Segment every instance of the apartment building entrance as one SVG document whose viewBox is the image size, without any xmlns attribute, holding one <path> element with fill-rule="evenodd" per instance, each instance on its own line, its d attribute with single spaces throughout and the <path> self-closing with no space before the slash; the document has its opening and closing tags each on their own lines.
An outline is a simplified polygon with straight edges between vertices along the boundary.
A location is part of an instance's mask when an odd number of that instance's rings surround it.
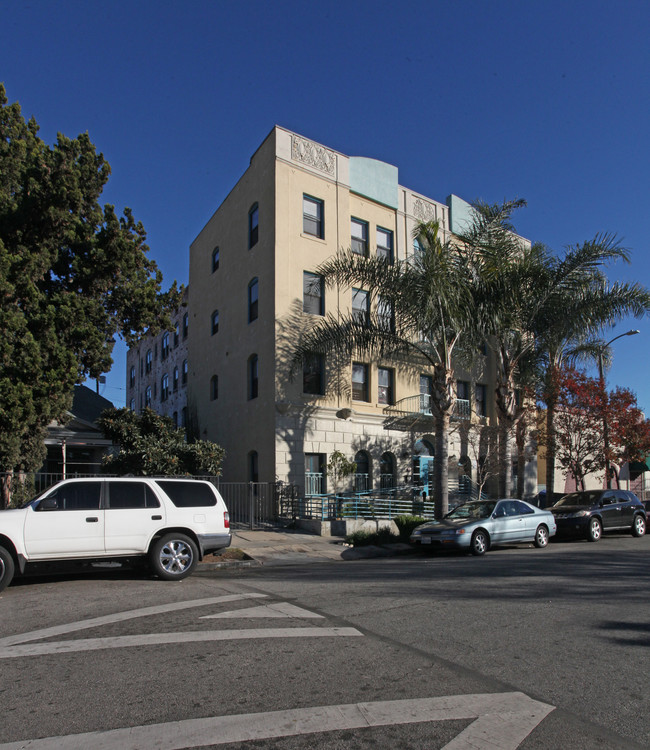
<svg viewBox="0 0 650 750">
<path fill-rule="evenodd" d="M 422 492 L 426 492 L 427 497 L 430 497 L 433 487 L 433 473 L 434 451 L 433 445 L 427 439 L 421 439 L 415 442 L 414 451 L 414 455 L 412 461 L 412 471 L 414 492 L 421 496 Z"/>
</svg>

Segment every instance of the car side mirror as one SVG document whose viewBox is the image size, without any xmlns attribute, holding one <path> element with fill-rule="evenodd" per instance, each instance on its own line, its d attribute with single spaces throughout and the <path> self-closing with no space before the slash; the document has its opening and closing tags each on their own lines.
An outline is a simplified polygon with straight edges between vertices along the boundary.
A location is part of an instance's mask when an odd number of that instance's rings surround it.
<svg viewBox="0 0 650 750">
<path fill-rule="evenodd" d="M 39 511 L 51 511 L 58 510 L 58 503 L 56 497 L 46 497 L 39 503 L 38 508 Z"/>
</svg>

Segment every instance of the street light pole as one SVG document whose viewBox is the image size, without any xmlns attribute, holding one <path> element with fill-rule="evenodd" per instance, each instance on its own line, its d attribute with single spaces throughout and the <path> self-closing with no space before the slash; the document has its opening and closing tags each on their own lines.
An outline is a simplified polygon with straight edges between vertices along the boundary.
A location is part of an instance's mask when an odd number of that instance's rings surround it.
<svg viewBox="0 0 650 750">
<path fill-rule="evenodd" d="M 616 340 L 625 336 L 637 335 L 641 331 L 634 329 L 618 335 L 602 346 L 599 351 L 598 356 L 599 379 L 604 399 L 606 399 L 603 356 L 604 350 L 612 344 Z M 607 489 L 611 489 L 611 480 L 609 456 L 609 431 L 607 417 L 607 409 L 604 403 L 603 418 L 603 438 L 605 459 L 606 485 Z"/>
</svg>

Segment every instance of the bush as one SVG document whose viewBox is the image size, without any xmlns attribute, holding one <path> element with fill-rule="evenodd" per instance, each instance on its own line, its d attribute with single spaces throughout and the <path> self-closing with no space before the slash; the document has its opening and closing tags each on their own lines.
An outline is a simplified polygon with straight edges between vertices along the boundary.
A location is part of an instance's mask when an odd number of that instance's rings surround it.
<svg viewBox="0 0 650 750">
<path fill-rule="evenodd" d="M 362 530 L 349 534 L 345 537 L 345 543 L 356 547 L 360 546 L 390 544 L 398 542 L 399 538 L 391 532 L 390 527 L 381 527 L 378 531 L 374 532 Z"/>
<path fill-rule="evenodd" d="M 399 540 L 407 543 L 414 528 L 428 520 L 424 517 L 412 515 L 402 515 L 395 518 L 394 521 L 399 530 Z"/>
</svg>

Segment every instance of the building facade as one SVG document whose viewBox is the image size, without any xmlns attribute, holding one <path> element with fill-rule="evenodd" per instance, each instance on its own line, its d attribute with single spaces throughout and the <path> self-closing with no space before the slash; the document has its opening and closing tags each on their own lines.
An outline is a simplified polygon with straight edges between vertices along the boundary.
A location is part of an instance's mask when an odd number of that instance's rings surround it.
<svg viewBox="0 0 650 750">
<path fill-rule="evenodd" d="M 433 461 L 433 419 L 428 408 L 431 378 L 425 369 L 402 368 L 389 361 L 343 361 L 334 357 L 306 362 L 302 373 L 290 373 L 290 361 L 301 331 L 320 315 L 338 315 L 351 309 L 360 315 L 369 313 L 370 290 L 326 288 L 316 269 L 342 247 L 366 256 L 378 254 L 391 259 L 407 259 L 417 250 L 411 237 L 419 220 L 438 220 L 444 238 L 468 218 L 469 204 L 452 195 L 443 204 L 399 185 L 397 167 L 371 159 L 347 156 L 276 126 L 251 158 L 251 164 L 190 246 L 189 295 L 186 308 L 187 352 L 179 353 L 187 363 L 185 408 L 200 437 L 218 442 L 225 448 L 224 479 L 228 481 L 283 481 L 297 484 L 308 494 L 336 490 L 325 466 L 336 450 L 358 465 L 353 485 L 360 490 L 414 483 L 428 491 Z M 494 370 L 491 354 L 485 353 L 473 372 L 458 372 L 456 413 L 450 437 L 450 488 L 475 480 L 481 459 L 480 432 L 495 425 Z M 160 360 L 162 344 L 144 343 L 131 353 L 126 372 L 132 409 L 148 403 L 159 411 L 163 406 L 161 378 L 169 371 L 170 359 Z M 526 465 L 527 493 L 535 493 L 535 466 Z"/>
<path fill-rule="evenodd" d="M 127 355 L 126 380 L 127 391 L 126 406 L 132 410 L 140 412 L 148 406 L 158 413 L 169 416 L 177 427 L 187 427 L 188 343 L 189 333 L 188 288 L 185 288 L 181 306 L 173 317 L 173 331 L 163 331 L 155 336 L 149 335 L 145 336 L 135 345 L 129 348 Z"/>
</svg>

